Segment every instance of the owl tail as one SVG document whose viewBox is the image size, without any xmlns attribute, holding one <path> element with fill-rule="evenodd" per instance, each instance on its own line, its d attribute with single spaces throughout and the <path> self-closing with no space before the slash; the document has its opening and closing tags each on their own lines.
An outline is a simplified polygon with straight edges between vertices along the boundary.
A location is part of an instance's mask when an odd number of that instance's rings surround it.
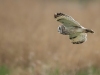
<svg viewBox="0 0 100 75">
<path fill-rule="evenodd" d="M 94 31 L 90 29 L 85 29 L 85 33 L 94 33 Z"/>
</svg>

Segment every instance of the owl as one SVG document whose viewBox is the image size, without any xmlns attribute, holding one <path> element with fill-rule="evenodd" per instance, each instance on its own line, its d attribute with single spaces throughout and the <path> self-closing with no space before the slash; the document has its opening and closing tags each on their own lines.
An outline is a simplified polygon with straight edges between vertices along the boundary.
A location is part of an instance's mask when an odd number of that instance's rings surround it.
<svg viewBox="0 0 100 75">
<path fill-rule="evenodd" d="M 87 33 L 93 33 L 95 32 L 91 29 L 86 28 L 82 26 L 70 16 L 62 13 L 56 13 L 55 15 L 54 13 L 54 18 L 59 22 L 63 24 L 58 27 L 58 32 L 61 34 L 70 36 L 69 37 L 69 38 L 73 44 L 81 44 L 87 40 Z"/>
</svg>

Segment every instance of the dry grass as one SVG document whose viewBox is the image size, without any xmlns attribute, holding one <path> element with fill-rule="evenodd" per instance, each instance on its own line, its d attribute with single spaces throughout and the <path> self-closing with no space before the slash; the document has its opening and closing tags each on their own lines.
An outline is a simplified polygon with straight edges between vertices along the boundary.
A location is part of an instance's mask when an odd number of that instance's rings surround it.
<svg viewBox="0 0 100 75">
<path fill-rule="evenodd" d="M 0 3 L 0 65 L 4 64 L 10 67 L 11 68 L 16 68 L 13 71 L 12 75 L 32 75 L 34 70 L 35 75 L 45 75 L 45 71 L 48 70 L 52 69 L 56 67 L 60 68 L 60 71 L 63 72 L 67 70 L 77 70 L 83 68 L 85 68 L 92 65 L 99 66 L 100 66 L 100 42 L 99 44 L 100 38 L 100 28 L 99 30 L 100 24 L 100 4 L 98 3 L 90 3 L 86 6 L 85 7 L 81 5 L 76 3 L 58 2 L 48 2 L 36 1 L 28 0 L 30 1 L 18 0 L 1 0 Z M 80 45 L 73 45 L 68 38 L 68 36 L 65 36 L 61 35 L 57 32 L 57 28 L 60 23 L 56 22 L 56 21 L 53 16 L 55 12 L 62 12 L 72 16 L 73 17 L 78 21 L 85 27 L 93 29 L 95 32 L 95 34 L 88 34 L 88 41 Z"/>
</svg>

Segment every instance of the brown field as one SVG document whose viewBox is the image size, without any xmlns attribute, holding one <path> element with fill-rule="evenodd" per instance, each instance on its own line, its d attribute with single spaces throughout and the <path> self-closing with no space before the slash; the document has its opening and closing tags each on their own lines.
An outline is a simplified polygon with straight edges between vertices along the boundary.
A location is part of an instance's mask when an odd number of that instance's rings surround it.
<svg viewBox="0 0 100 75">
<path fill-rule="evenodd" d="M 95 66 L 100 66 L 100 25 L 100 3 L 98 2 L 93 2 L 86 4 L 87 5 L 72 2 L 72 3 L 64 1 L 60 2 L 52 1 L 44 1 L 26 0 L 28 1 L 20 0 L 0 0 L 0 65 L 6 65 L 12 69 L 13 71 L 11 75 L 46 75 L 46 71 L 51 70 L 55 68 L 59 68 L 61 73 L 66 71 L 69 70 L 74 71 L 94 65 Z M 58 25 L 61 25 L 54 18 L 53 14 L 57 12 L 62 12 L 66 14 L 70 15 L 82 25 L 85 27 L 93 29 L 95 32 L 95 34 L 88 34 L 88 41 L 84 43 L 79 45 L 75 45 L 71 43 L 68 36 L 65 36 L 58 33 L 57 30 Z"/>
</svg>

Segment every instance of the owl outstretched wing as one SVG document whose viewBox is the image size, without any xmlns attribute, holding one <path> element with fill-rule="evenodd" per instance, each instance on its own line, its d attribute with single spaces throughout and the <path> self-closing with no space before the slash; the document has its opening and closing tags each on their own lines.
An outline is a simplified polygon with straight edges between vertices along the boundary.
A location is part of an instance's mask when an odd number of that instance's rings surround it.
<svg viewBox="0 0 100 75">
<path fill-rule="evenodd" d="M 86 41 L 87 39 L 87 34 L 85 33 L 77 33 L 75 34 L 69 35 L 70 38 L 73 44 L 80 44 Z"/>
<path fill-rule="evenodd" d="M 62 14 L 64 13 L 56 13 L 55 15 L 54 13 L 54 18 L 56 18 L 56 20 L 63 24 L 65 27 L 76 27 L 81 28 L 82 26 L 70 16 L 68 15 Z"/>
</svg>

